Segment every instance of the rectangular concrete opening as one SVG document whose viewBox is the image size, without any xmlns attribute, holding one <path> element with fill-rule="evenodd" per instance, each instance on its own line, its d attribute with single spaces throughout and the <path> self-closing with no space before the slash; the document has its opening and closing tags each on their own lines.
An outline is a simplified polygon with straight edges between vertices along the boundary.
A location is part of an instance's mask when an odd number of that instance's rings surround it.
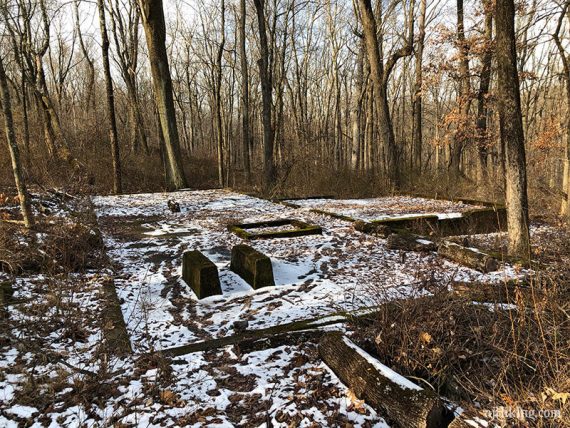
<svg viewBox="0 0 570 428">
<path fill-rule="evenodd" d="M 250 240 L 257 239 L 285 238 L 321 234 L 323 229 L 319 226 L 295 219 L 279 219 L 275 220 L 251 223 L 234 224 L 228 226 L 228 230 L 242 238 Z"/>
</svg>

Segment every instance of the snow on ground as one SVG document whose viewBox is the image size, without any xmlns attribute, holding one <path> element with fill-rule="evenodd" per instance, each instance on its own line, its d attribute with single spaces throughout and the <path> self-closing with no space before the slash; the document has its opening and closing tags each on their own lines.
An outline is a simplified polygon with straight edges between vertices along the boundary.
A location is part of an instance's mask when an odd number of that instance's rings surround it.
<svg viewBox="0 0 570 428">
<path fill-rule="evenodd" d="M 497 281 L 512 273 L 511 269 L 486 275 L 441 259 L 435 254 L 406 253 L 388 250 L 383 239 L 354 231 L 350 223 L 304 209 L 298 209 L 226 190 L 181 191 L 180 192 L 99 197 L 93 200 L 109 254 L 119 269 L 115 281 L 124 316 L 135 350 L 162 349 L 233 334 L 233 321 L 248 320 L 250 329 L 258 329 L 346 310 L 373 306 L 383 301 L 416 293 L 428 282 L 446 284 L 453 280 Z M 271 257 L 277 286 L 255 291 L 238 276 L 229 270 L 231 247 L 244 241 L 226 229 L 229 223 L 274 220 L 282 218 L 293 218 L 320 225 L 324 234 L 293 238 L 282 238 L 251 241 L 250 245 Z M 192 291 L 179 277 L 182 252 L 197 248 L 215 262 L 219 269 L 223 294 L 198 301 Z M 399 197 L 386 199 L 386 212 L 396 213 L 397 206 L 407 214 L 412 209 L 427 212 L 435 208 L 440 212 L 465 209 L 463 204 Z M 167 199 L 175 199 L 181 206 L 181 213 L 171 213 L 167 207 Z M 363 206 L 369 208 L 370 202 L 381 210 L 383 198 L 364 201 Z M 294 201 L 301 206 L 306 201 Z"/>
<path fill-rule="evenodd" d="M 144 352 L 150 349 L 162 349 L 234 334 L 233 322 L 247 319 L 251 330 L 335 313 L 341 310 L 364 310 L 386 300 L 424 292 L 424 286 L 438 284 L 445 286 L 452 280 L 499 281 L 513 269 L 485 275 L 443 260 L 435 255 L 386 250 L 385 239 L 356 232 L 350 223 L 302 208 L 295 208 L 224 190 L 93 197 L 96 214 L 114 270 L 63 275 L 30 274 L 15 278 L 15 300 L 8 307 L 11 336 L 0 337 L 0 426 L 145 426 L 246 426 L 331 426 L 386 427 L 386 423 L 373 410 L 355 398 L 319 358 L 314 342 L 243 353 L 233 346 L 166 359 Z M 244 241 L 227 230 L 228 223 L 293 218 L 322 226 L 323 235 L 251 241 L 253 246 L 271 257 L 277 286 L 255 291 L 229 269 L 231 247 Z M 100 286 L 113 274 L 123 313 L 136 354 L 125 358 L 110 358 L 99 350 L 102 341 Z M 223 294 L 198 301 L 189 287 L 180 279 L 181 253 L 190 249 L 200 249 L 218 265 Z M 454 213 L 458 207 L 445 208 L 428 200 L 423 208 L 416 198 L 398 198 L 403 213 L 417 206 L 420 212 Z M 172 214 L 166 206 L 169 199 L 175 199 L 183 210 Z M 390 198 L 386 199 L 392 215 L 399 215 Z M 381 198 L 375 204 L 382 208 Z"/>
<path fill-rule="evenodd" d="M 381 220 L 402 217 L 410 218 L 428 215 L 437 215 L 440 219 L 459 217 L 467 211 L 484 207 L 457 202 L 406 196 L 387 197 L 364 199 L 347 199 L 341 200 L 324 198 L 320 199 L 290 200 L 284 202 L 306 209 L 314 209 L 334 213 L 364 221 Z"/>
</svg>

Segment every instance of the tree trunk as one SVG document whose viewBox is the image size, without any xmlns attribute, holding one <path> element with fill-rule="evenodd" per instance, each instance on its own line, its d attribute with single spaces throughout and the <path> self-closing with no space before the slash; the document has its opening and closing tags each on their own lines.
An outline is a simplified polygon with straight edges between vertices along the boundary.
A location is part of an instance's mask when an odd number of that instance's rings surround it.
<svg viewBox="0 0 570 428">
<path fill-rule="evenodd" d="M 407 428 L 434 428 L 444 426 L 443 417 L 443 407 L 439 398 L 433 391 L 422 389 L 378 362 L 374 361 L 340 332 L 333 332 L 325 335 L 319 342 L 319 354 L 323 360 L 333 371 L 351 390 L 358 398 L 363 400 L 372 407 L 385 413 L 396 426 Z"/>
<path fill-rule="evenodd" d="M 496 48 L 498 79 L 498 102 L 500 121 L 500 134 L 505 153 L 506 187 L 507 218 L 509 242 L 509 252 L 513 255 L 524 257 L 530 257 L 530 245 L 525 148 L 520 98 L 520 92 L 517 68 L 517 57 L 515 39 L 515 27 L 514 23 L 515 9 L 513 0 L 502 0 L 496 4 Z"/>
<path fill-rule="evenodd" d="M 221 32 L 222 36 L 221 41 L 218 47 L 215 66 L 215 76 L 214 87 L 215 105 L 216 127 L 217 150 L 218 160 L 218 183 L 220 187 L 225 187 L 226 183 L 225 178 L 225 146 L 224 142 L 221 97 L 222 73 L 222 62 L 225 43 L 225 0 L 221 0 Z"/>
<path fill-rule="evenodd" d="M 166 32 L 162 0 L 139 0 L 148 49 L 155 95 L 165 146 L 165 155 L 169 171 L 168 178 L 169 178 L 168 187 L 172 189 L 179 189 L 187 187 L 187 182 L 183 169 L 172 89 L 172 84 L 165 42 Z"/>
<path fill-rule="evenodd" d="M 464 13 L 463 0 L 457 0 L 457 41 L 459 52 L 459 92 L 458 96 L 459 112 L 459 119 L 455 135 L 450 164 L 450 172 L 457 177 L 461 174 L 461 158 L 466 140 L 466 130 L 470 107 L 470 91 L 471 89 L 469 71 L 469 58 L 468 60 L 469 47 L 465 39 L 464 20 Z"/>
<path fill-rule="evenodd" d="M 79 8 L 79 0 L 74 0 L 75 29 L 77 33 L 82 53 L 87 63 L 87 67 L 88 73 L 86 91 L 87 89 L 87 96 L 85 100 L 85 105 L 87 109 L 95 109 L 95 69 L 94 64 L 90 57 L 82 35 L 80 23 Z"/>
<path fill-rule="evenodd" d="M 559 54 L 562 60 L 566 92 L 567 106 L 567 115 L 565 119 L 566 137 L 565 157 L 564 162 L 562 187 L 564 195 L 561 204 L 560 215 L 565 218 L 570 225 L 570 55 L 567 54 L 560 39 L 560 32 L 565 15 L 570 23 L 570 0 L 567 0 L 564 5 L 559 18 L 554 38 Z"/>
<path fill-rule="evenodd" d="M 477 96 L 477 122 L 476 122 L 478 142 L 477 148 L 479 160 L 479 174 L 478 180 L 479 188 L 485 188 L 488 178 L 487 162 L 488 154 L 488 145 L 489 141 L 487 133 L 487 124 L 488 106 L 487 99 L 489 91 L 491 78 L 492 52 L 491 43 L 492 45 L 492 24 L 493 20 L 492 13 L 492 4 L 488 1 L 484 1 L 485 15 L 485 43 L 483 55 L 481 59 L 482 66 L 480 80 L 480 84 Z"/>
<path fill-rule="evenodd" d="M 263 133 L 264 173 L 263 191 L 266 195 L 272 191 L 276 181 L 275 167 L 273 154 L 274 148 L 274 131 L 272 121 L 272 77 L 269 65 L 269 46 L 268 42 L 265 18 L 265 0 L 254 0 L 257 16 L 260 44 L 260 58 L 258 62 L 260 72 L 260 76 L 262 95 L 262 111 Z"/>
<path fill-rule="evenodd" d="M 111 148 L 113 171 L 113 192 L 116 194 L 122 194 L 122 189 L 121 164 L 120 157 L 114 100 L 114 89 L 110 70 L 109 53 L 109 42 L 106 25 L 105 11 L 104 7 L 103 0 L 97 0 L 99 12 L 99 21 L 102 44 L 102 49 L 103 67 L 105 80 L 106 96 L 108 115 L 109 136 Z"/>
<path fill-rule="evenodd" d="M 425 30 L 426 8 L 427 0 L 420 0 L 420 7 L 418 35 L 415 52 L 415 76 L 414 89 L 413 112 L 413 142 L 412 146 L 413 152 L 413 166 L 418 176 L 421 176 L 422 160 L 422 152 L 423 134 L 422 129 L 423 123 L 422 118 L 423 108 L 422 103 L 423 65 L 423 55 L 425 40 Z"/>
<path fill-rule="evenodd" d="M 375 104 L 378 116 L 378 125 L 380 129 L 380 142 L 386 154 L 386 173 L 389 186 L 396 189 L 400 183 L 399 170 L 398 165 L 394 132 L 387 97 L 387 89 L 384 66 L 377 36 L 378 32 L 377 25 L 370 0 L 359 0 L 359 4 L 362 20 L 364 37 L 365 41 L 370 69 L 370 74 L 373 85 Z"/>
<path fill-rule="evenodd" d="M 12 166 L 15 182 L 17 188 L 21 211 L 26 228 L 31 228 L 34 223 L 31 209 L 30 198 L 25 183 L 20 158 L 19 150 L 16 139 L 14 128 L 10 94 L 2 58 L 0 56 L 0 89 L 2 105 L 4 116 L 5 130 L 8 147 L 10 153 Z"/>
<path fill-rule="evenodd" d="M 350 115 L 351 127 L 351 170 L 355 171 L 362 167 L 361 145 L 362 139 L 362 131 L 361 127 L 362 109 L 365 89 L 364 80 L 364 52 L 365 48 L 362 42 L 359 45 L 355 77 L 355 85 L 353 90 L 351 111 Z"/>
<path fill-rule="evenodd" d="M 247 57 L 246 50 L 246 0 L 240 0 L 239 38 L 239 50 L 241 73 L 241 95 L 242 115 L 243 165 L 245 172 L 247 184 L 251 178 L 251 157 L 250 153 L 253 146 L 252 135 L 250 125 L 249 89 L 249 78 Z"/>
</svg>

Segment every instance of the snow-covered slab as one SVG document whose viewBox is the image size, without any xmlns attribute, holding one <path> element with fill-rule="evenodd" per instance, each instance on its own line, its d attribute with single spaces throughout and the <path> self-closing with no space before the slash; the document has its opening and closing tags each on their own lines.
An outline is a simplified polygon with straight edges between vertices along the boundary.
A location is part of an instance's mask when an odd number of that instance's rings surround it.
<svg viewBox="0 0 570 428">
<path fill-rule="evenodd" d="M 368 221 L 401 218 L 409 218 L 422 217 L 428 215 L 436 215 L 441 219 L 457 218 L 467 211 L 478 208 L 485 208 L 461 202 L 448 201 L 406 196 L 394 196 L 365 199 L 309 199 L 284 201 L 290 204 L 296 205 L 305 209 L 314 209 L 344 216 L 357 220 Z"/>
<path fill-rule="evenodd" d="M 328 315 L 335 312 L 373 306 L 390 299 L 421 293 L 426 281 L 447 284 L 452 280 L 499 281 L 513 272 L 508 271 L 485 275 L 443 260 L 435 254 L 406 253 L 386 249 L 385 239 L 356 232 L 349 223 L 301 208 L 294 208 L 226 190 L 206 190 L 99 197 L 92 198 L 109 255 L 117 267 L 115 283 L 125 319 L 135 350 L 162 349 L 234 334 L 233 323 L 239 320 L 249 320 L 249 329 L 258 329 L 294 321 Z M 276 287 L 254 290 L 238 276 L 229 270 L 231 247 L 244 241 L 227 230 L 227 224 L 273 220 L 279 218 L 292 218 L 322 226 L 322 235 L 254 241 L 250 245 L 272 258 Z M 199 249 L 218 266 L 223 294 L 198 301 L 192 291 L 180 278 L 181 256 L 185 250 Z M 387 198 L 393 201 L 409 201 L 400 209 L 408 214 L 414 209 L 420 209 L 422 201 L 418 198 Z M 171 213 L 167 206 L 168 199 L 174 199 L 180 204 L 181 213 Z M 355 201 L 366 208 L 371 200 Z M 393 202 L 391 214 L 397 215 L 397 205 Z M 447 208 L 457 209 L 456 203 Z M 446 210 L 438 205 L 440 212 Z"/>
</svg>

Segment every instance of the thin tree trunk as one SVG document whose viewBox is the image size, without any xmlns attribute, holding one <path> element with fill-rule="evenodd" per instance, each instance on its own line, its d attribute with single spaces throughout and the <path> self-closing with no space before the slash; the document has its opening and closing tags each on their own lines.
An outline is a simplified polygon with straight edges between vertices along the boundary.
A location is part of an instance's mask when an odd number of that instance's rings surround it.
<svg viewBox="0 0 570 428">
<path fill-rule="evenodd" d="M 99 20 L 102 44 L 102 49 L 103 67 L 105 80 L 106 96 L 108 115 L 109 136 L 111 149 L 113 170 L 113 191 L 116 195 L 122 193 L 122 186 L 121 165 L 118 138 L 114 100 L 114 89 L 110 70 L 109 53 L 109 42 L 106 25 L 105 11 L 104 7 L 103 0 L 97 0 L 99 12 Z"/>
<path fill-rule="evenodd" d="M 139 0 L 148 49 L 156 101 L 165 144 L 165 155 L 169 171 L 168 179 L 169 179 L 168 187 L 172 189 L 179 189 L 187 187 L 187 183 L 183 168 L 179 140 L 172 89 L 172 84 L 165 42 L 166 32 L 162 0 Z"/>
<path fill-rule="evenodd" d="M 491 46 L 492 42 L 492 25 L 493 19 L 491 10 L 492 6 L 489 1 L 484 1 L 485 15 L 485 43 L 483 56 L 481 61 L 482 65 L 479 90 L 477 96 L 477 133 L 479 141 L 477 148 L 479 160 L 479 174 L 478 181 L 480 188 L 485 188 L 488 178 L 488 167 L 487 163 L 488 153 L 488 145 L 487 126 L 488 106 L 487 99 L 489 91 L 491 78 L 492 52 Z"/>
<path fill-rule="evenodd" d="M 221 99 L 222 71 L 222 62 L 225 43 L 225 0 L 221 0 L 221 30 L 222 38 L 218 48 L 215 66 L 215 78 L 214 87 L 215 105 L 216 127 L 217 150 L 218 160 L 218 183 L 220 187 L 225 187 L 226 182 L 225 177 L 225 161 L 223 127 Z"/>
<path fill-rule="evenodd" d="M 458 101 L 460 113 L 454 140 L 453 148 L 451 152 L 450 171 L 453 175 L 457 176 L 461 174 L 461 158 L 465 142 L 466 135 L 465 130 L 470 109 L 470 91 L 471 89 L 469 71 L 469 61 L 468 57 L 469 51 L 469 47 L 465 38 L 464 21 L 464 13 L 463 0 L 457 0 L 457 41 L 459 53 L 459 88 Z"/>
<path fill-rule="evenodd" d="M 247 57 L 246 50 L 246 0 L 240 0 L 239 38 L 239 50 L 241 73 L 241 94 L 242 116 L 243 162 L 247 183 L 249 183 L 251 178 L 251 170 L 250 153 L 253 145 L 252 136 L 250 125 L 249 87 L 249 78 Z"/>
<path fill-rule="evenodd" d="M 413 142 L 412 146 L 413 150 L 413 166 L 417 175 L 420 176 L 422 167 L 423 123 L 422 117 L 423 111 L 423 97 L 422 93 L 423 77 L 423 56 L 425 41 L 425 27 L 427 0 L 420 0 L 420 8 L 418 26 L 418 34 L 415 51 L 415 76 L 414 89 L 413 112 Z"/>
<path fill-rule="evenodd" d="M 517 68 L 517 60 L 514 19 L 515 15 L 514 0 L 503 0 L 496 3 L 496 47 L 498 78 L 498 100 L 500 120 L 500 132 L 505 151 L 507 217 L 509 244 L 509 252 L 519 256 L 530 257 L 530 248 L 526 164 L 525 153 L 519 82 Z"/>
<path fill-rule="evenodd" d="M 351 169 L 355 172 L 362 163 L 360 154 L 362 137 L 361 139 L 361 124 L 362 108 L 364 93 L 364 52 L 365 48 L 363 43 L 359 43 L 359 50 L 358 50 L 355 80 L 355 85 L 353 90 L 351 114 L 352 137 L 351 152 Z"/>
<path fill-rule="evenodd" d="M 4 115 L 5 131 L 9 149 L 15 182 L 17 188 L 21 211 L 24 221 L 25 228 L 31 228 L 34 222 L 31 210 L 30 198 L 25 183 L 20 158 L 19 150 L 16 139 L 14 128 L 10 94 L 2 58 L 0 56 L 0 89 L 2 105 Z"/>
<path fill-rule="evenodd" d="M 87 92 L 87 96 L 85 102 L 86 108 L 94 108 L 95 106 L 95 69 L 93 62 L 89 56 L 89 53 L 85 44 L 81 30 L 80 22 L 79 9 L 79 0 L 74 0 L 75 29 L 77 33 L 79 40 L 80 47 L 84 57 L 87 62 L 88 73 Z"/>
<path fill-rule="evenodd" d="M 570 55 L 566 54 L 564 47 L 560 39 L 560 32 L 564 18 L 566 15 L 570 24 L 570 1 L 567 0 L 562 9 L 554 36 L 554 39 L 563 64 L 564 78 L 566 90 L 567 108 L 567 115 L 565 119 L 566 137 L 565 157 L 564 162 L 562 189 L 565 194 L 562 199 L 560 212 L 561 216 L 566 217 L 567 222 L 570 224 Z"/>
</svg>

